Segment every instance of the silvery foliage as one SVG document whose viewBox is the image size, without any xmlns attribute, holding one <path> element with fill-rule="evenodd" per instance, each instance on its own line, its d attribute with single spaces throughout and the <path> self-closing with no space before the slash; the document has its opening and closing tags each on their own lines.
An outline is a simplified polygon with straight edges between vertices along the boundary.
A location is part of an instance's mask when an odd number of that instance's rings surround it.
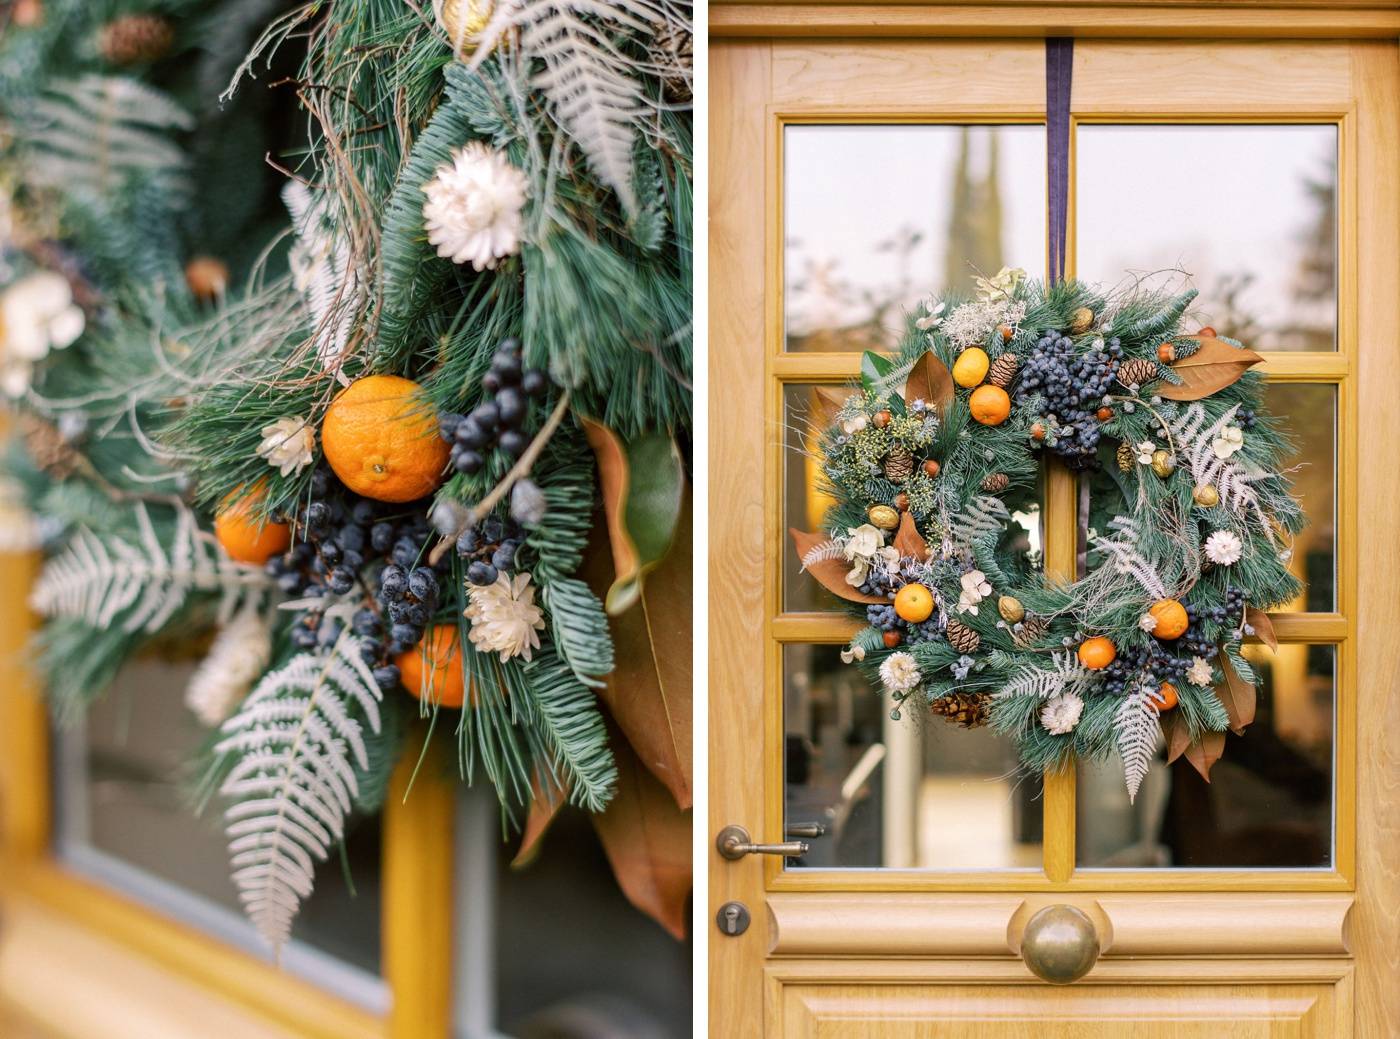
<svg viewBox="0 0 1400 1039">
<path fill-rule="evenodd" d="M 1252 517 L 1262 532 L 1272 541 L 1274 537 L 1273 525 L 1254 485 L 1270 475 L 1262 470 L 1247 468 L 1232 458 L 1219 458 L 1214 453 L 1213 442 L 1223 429 L 1235 422 L 1239 404 L 1232 407 L 1207 427 L 1204 409 L 1200 403 L 1192 403 L 1172 423 L 1172 433 L 1181 446 L 1179 450 L 1196 485 L 1214 485 L 1230 513 L 1242 522 Z"/>
<path fill-rule="evenodd" d="M 1126 787 L 1132 802 L 1150 768 L 1161 731 L 1158 711 L 1153 700 L 1155 689 L 1144 682 L 1127 695 L 1114 713 L 1114 725 L 1118 750 L 1124 767 Z"/>
<path fill-rule="evenodd" d="M 1085 692 L 1093 682 L 1093 675 L 1079 663 L 1074 652 L 1057 652 L 1052 654 L 1050 668 L 1028 665 L 1018 670 L 1010 679 L 1005 686 L 994 694 L 995 698 L 1028 697 L 1044 700 L 1056 695 Z"/>
<path fill-rule="evenodd" d="M 324 192 L 314 190 L 293 179 L 283 189 L 282 198 L 291 216 L 297 242 L 288 254 L 294 285 L 303 297 L 313 323 L 313 338 L 317 359 L 323 370 L 338 371 L 356 318 L 355 300 L 359 293 L 359 277 L 351 261 L 351 246 L 344 231 L 336 227 L 332 206 Z"/>
</svg>

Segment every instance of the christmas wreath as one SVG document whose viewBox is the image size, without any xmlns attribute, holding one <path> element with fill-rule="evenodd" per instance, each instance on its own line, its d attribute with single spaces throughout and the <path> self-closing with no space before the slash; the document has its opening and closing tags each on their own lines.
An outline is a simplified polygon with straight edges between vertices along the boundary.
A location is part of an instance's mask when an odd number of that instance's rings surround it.
<svg viewBox="0 0 1400 1039">
<path fill-rule="evenodd" d="M 427 739 L 446 744 L 461 781 L 492 783 L 508 824 L 528 820 L 525 855 L 564 802 L 590 811 L 625 892 L 680 937 L 689 882 L 690 765 L 688 719 L 689 578 L 686 449 L 690 433 L 692 175 L 689 6 L 663 0 L 331 1 L 292 6 L 263 31 L 267 3 L 228 2 L 220 13 L 69 0 L 29 0 L 0 13 L 0 385 L 18 414 L 2 492 L 9 548 L 41 543 L 47 559 L 31 601 L 44 620 L 37 657 L 58 716 L 80 715 L 129 658 L 157 646 L 208 645 L 185 701 L 208 730 L 199 795 L 222 809 L 234 886 L 253 923 L 273 946 L 287 941 L 298 906 L 356 818 L 378 811 L 396 764 L 422 762 Z M 664 568 L 674 602 L 662 616 L 646 578 Z M 276 69 L 265 91 L 248 81 Z"/>
<path fill-rule="evenodd" d="M 1184 754 L 1204 776 L 1222 752 L 1226 731 L 1241 732 L 1254 716 L 1253 674 L 1240 649 L 1248 637 L 1275 644 L 1267 610 L 1298 595 L 1288 544 L 1304 520 L 1279 461 L 1288 445 L 1277 424 L 1261 411 L 1258 355 L 1209 328 L 1183 333 L 1179 325 L 1196 292 L 1169 294 L 1134 287 L 1110 295 L 1077 281 L 1041 286 L 1005 269 L 993 279 L 979 278 L 975 299 L 924 302 L 911 320 L 897 358 L 865 353 L 857 392 L 818 391 L 825 417 L 818 451 L 832 505 L 818 534 L 791 531 L 804 569 L 835 595 L 853 604 L 866 625 L 842 652 L 893 698 L 893 717 L 915 708 L 970 727 L 985 724 L 1016 739 L 1024 766 L 1038 770 L 1120 754 L 1130 797 L 1135 795 L 1163 736 L 1170 761 Z M 1026 532 L 1044 459 L 1068 465 L 1090 488 L 1083 571 L 1076 580 L 1045 578 Z"/>
</svg>

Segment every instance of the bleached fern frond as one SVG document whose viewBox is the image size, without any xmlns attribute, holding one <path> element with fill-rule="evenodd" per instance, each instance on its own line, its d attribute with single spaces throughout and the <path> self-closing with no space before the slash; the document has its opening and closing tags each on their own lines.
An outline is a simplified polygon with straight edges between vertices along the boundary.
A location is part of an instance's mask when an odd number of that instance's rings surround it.
<svg viewBox="0 0 1400 1039">
<path fill-rule="evenodd" d="M 260 568 L 231 561 L 210 533 L 200 530 L 190 509 L 178 505 L 168 551 L 157 534 L 145 503 L 136 503 L 135 512 L 138 537 L 136 544 L 118 536 L 100 537 L 85 527 L 78 530 L 64 551 L 47 562 L 31 594 L 31 607 L 45 617 L 75 617 L 99 629 L 118 623 L 129 633 L 158 631 L 195 591 L 220 593 L 219 623 L 226 623 L 247 600 L 263 596 L 271 581 Z"/>
<path fill-rule="evenodd" d="M 355 319 L 354 300 L 358 294 L 359 278 L 351 263 L 351 246 L 344 232 L 337 227 L 327 197 L 294 179 L 283 188 L 282 198 L 292 218 L 296 242 L 289 255 L 294 284 L 303 297 L 312 320 L 315 351 L 322 370 L 337 371 L 345 360 L 344 354 Z"/>
<path fill-rule="evenodd" d="M 1139 534 L 1135 518 L 1120 516 L 1114 518 L 1109 524 L 1112 534 L 1091 539 L 1094 548 L 1104 553 L 1113 571 L 1119 574 L 1131 576 L 1153 600 L 1169 598 L 1165 582 L 1159 571 L 1137 548 Z"/>
<path fill-rule="evenodd" d="M 990 536 L 999 536 L 1009 523 L 1010 514 L 1005 504 L 998 497 L 987 495 L 980 495 L 973 498 L 963 510 L 954 518 L 952 529 L 969 542 Z"/>
<path fill-rule="evenodd" d="M 76 79 L 55 81 L 22 118 L 22 133 L 32 150 L 31 177 L 49 184 L 63 184 L 66 190 L 85 189 L 104 196 L 120 190 L 130 177 L 141 174 L 175 195 L 189 192 L 189 159 L 171 137 L 175 132 L 193 129 L 193 117 L 163 93 L 133 79 L 115 76 L 85 75 Z"/>
<path fill-rule="evenodd" d="M 1126 696 L 1114 714 L 1114 725 L 1117 747 L 1124 767 L 1126 787 L 1132 803 L 1150 767 L 1161 731 L 1158 712 L 1150 701 L 1154 691 L 1145 683 Z"/>
<path fill-rule="evenodd" d="M 814 565 L 832 560 L 845 559 L 845 549 L 842 543 L 833 539 L 829 539 L 810 548 L 803 556 L 801 562 L 803 570 Z"/>
<path fill-rule="evenodd" d="M 651 36 L 661 24 L 689 25 L 676 8 L 657 0 L 508 0 L 500 5 L 478 44 L 473 69 L 492 51 L 503 32 L 518 30 L 521 55 L 541 65 L 531 81 L 548 99 L 555 119 L 582 151 L 594 173 L 615 192 L 629 216 L 639 211 L 633 179 L 633 152 L 637 134 L 654 109 L 645 94 L 634 60 L 623 51 L 627 41 Z"/>
<path fill-rule="evenodd" d="M 1222 459 L 1215 456 L 1212 444 L 1223 429 L 1235 421 L 1239 405 L 1230 408 L 1213 423 L 1207 425 L 1204 409 L 1200 403 L 1192 403 L 1171 424 L 1172 433 L 1193 480 L 1197 485 L 1208 484 L 1216 486 L 1222 500 L 1234 515 L 1253 519 L 1270 540 L 1274 540 L 1274 527 L 1253 484 L 1271 475 L 1261 470 L 1249 468 L 1235 461 L 1234 456 Z"/>
<path fill-rule="evenodd" d="M 1070 652 L 1056 652 L 1051 655 L 1051 667 L 1047 668 L 1031 665 L 1024 666 L 1015 673 L 1005 687 L 993 694 L 998 699 L 1014 697 L 1030 697 L 1042 700 L 1066 693 L 1083 691 L 1092 679 L 1091 673 L 1078 663 L 1076 655 Z"/>
<path fill-rule="evenodd" d="M 296 655 L 287 664 L 265 675 L 232 718 L 221 726 L 223 737 L 214 750 L 235 760 L 219 791 L 233 802 L 224 814 L 233 880 L 245 910 L 263 938 L 276 949 L 288 941 L 294 916 L 313 888 L 315 867 L 343 837 L 345 822 L 359 790 L 355 772 L 369 767 L 369 756 L 358 713 L 375 733 L 379 732 L 381 691 L 359 652 L 357 641 L 347 630 L 331 648 Z"/>
</svg>

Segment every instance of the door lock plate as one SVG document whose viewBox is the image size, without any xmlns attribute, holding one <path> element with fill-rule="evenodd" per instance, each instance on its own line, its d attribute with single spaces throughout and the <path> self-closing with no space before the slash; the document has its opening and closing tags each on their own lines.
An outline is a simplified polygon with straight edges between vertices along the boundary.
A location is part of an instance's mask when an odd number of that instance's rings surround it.
<svg viewBox="0 0 1400 1039">
<path fill-rule="evenodd" d="M 727 936 L 734 937 L 741 935 L 748 929 L 751 919 L 749 911 L 742 903 L 735 901 L 723 903 L 716 915 L 716 922 L 720 931 Z"/>
</svg>

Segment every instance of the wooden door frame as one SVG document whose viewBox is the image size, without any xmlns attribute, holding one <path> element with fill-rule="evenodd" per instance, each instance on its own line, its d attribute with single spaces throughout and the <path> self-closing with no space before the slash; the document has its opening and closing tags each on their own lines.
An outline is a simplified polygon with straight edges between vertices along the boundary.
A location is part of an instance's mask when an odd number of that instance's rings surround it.
<svg viewBox="0 0 1400 1039">
<path fill-rule="evenodd" d="M 776 108 L 771 102 L 775 47 L 806 39 L 829 55 L 844 45 L 816 37 L 870 38 L 1039 36 L 1400 39 L 1400 4 L 1285 3 L 951 4 L 760 4 L 719 0 L 711 7 L 711 372 L 711 744 L 727 751 L 711 761 L 711 834 L 730 821 L 764 828 L 761 839 L 779 839 L 755 776 L 771 777 L 775 765 L 748 734 L 757 718 L 772 721 L 771 672 L 759 655 L 734 652 L 753 645 L 753 619 L 778 615 L 767 582 L 737 582 L 734 574 L 768 573 L 773 515 L 752 498 L 752 473 L 767 473 L 764 488 L 776 487 L 767 437 L 735 436 L 738 423 L 769 414 L 771 376 L 785 364 L 773 349 L 775 276 L 773 262 Z M 1360 1037 L 1400 1030 L 1400 1003 L 1385 972 L 1396 957 L 1400 876 L 1386 870 L 1384 850 L 1396 848 L 1400 807 L 1383 801 L 1387 777 L 1400 770 L 1400 757 L 1377 734 L 1400 722 L 1395 690 L 1395 638 L 1384 607 L 1400 575 L 1394 548 L 1381 521 L 1361 524 L 1342 510 L 1338 544 L 1368 563 L 1357 572 L 1350 633 L 1366 647 L 1373 724 L 1356 729 L 1355 769 L 1338 748 L 1338 783 L 1355 780 L 1360 841 L 1353 874 L 1340 847 L 1337 872 L 1314 893 L 1293 889 L 1239 901 L 1237 891 L 1256 885 L 1221 882 L 1219 894 L 1180 894 L 1181 934 L 1166 941 L 1143 933 L 1157 897 L 1127 892 L 1096 898 L 1067 893 L 1107 885 L 1067 885 L 1048 897 L 1031 891 L 933 895 L 929 883 L 895 879 L 834 891 L 829 879 L 784 878 L 775 891 L 776 866 L 710 856 L 711 911 L 733 898 L 753 909 L 756 925 L 742 938 L 711 937 L 711 1034 L 756 1037 L 781 978 L 794 973 L 862 977 L 880 973 L 868 961 L 822 966 L 826 957 L 1002 956 L 1015 949 L 1019 926 L 1034 908 L 1051 901 L 1075 901 L 1112 927 L 1114 954 L 1141 957 L 1233 956 L 1232 979 L 1278 977 L 1279 965 L 1261 956 L 1325 956 L 1339 987 L 1356 982 L 1356 1034 Z M 1376 285 L 1397 285 L 1400 210 L 1373 177 L 1354 201 L 1369 221 L 1364 255 L 1371 295 L 1356 306 L 1383 318 L 1368 328 L 1367 342 L 1400 343 L 1395 303 L 1374 298 Z M 1386 415 L 1386 387 L 1400 384 L 1400 350 L 1371 348 L 1352 360 L 1348 384 L 1367 423 L 1366 441 L 1394 442 L 1400 423 Z M 1359 77 L 1357 89 L 1382 110 L 1397 112 L 1395 50 L 1378 47 L 1377 75 Z M 1391 186 L 1400 156 L 1395 125 L 1386 125 L 1360 144 L 1391 171 Z M 1382 517 L 1400 508 L 1400 496 L 1383 478 L 1364 487 L 1367 514 Z M 1102 960 L 1099 984 L 1123 973 L 1123 960 Z M 1374 952 L 1355 965 L 1345 956 L 1357 944 Z M 833 363 L 832 380 L 850 376 L 849 360 Z M 1007 979 L 1028 978 L 1014 960 L 1002 972 Z M 725 378 L 725 373 L 753 373 L 762 364 L 765 378 Z M 995 922 L 1009 918 L 1005 940 L 997 940 Z M 1338 441 L 1358 435 L 1339 420 Z M 872 911 L 886 930 L 871 937 Z M 1273 374 L 1287 378 L 1288 361 L 1280 361 Z M 1339 704 L 1338 731 L 1350 724 Z M 1338 471 L 1339 486 L 1355 477 Z"/>
</svg>

